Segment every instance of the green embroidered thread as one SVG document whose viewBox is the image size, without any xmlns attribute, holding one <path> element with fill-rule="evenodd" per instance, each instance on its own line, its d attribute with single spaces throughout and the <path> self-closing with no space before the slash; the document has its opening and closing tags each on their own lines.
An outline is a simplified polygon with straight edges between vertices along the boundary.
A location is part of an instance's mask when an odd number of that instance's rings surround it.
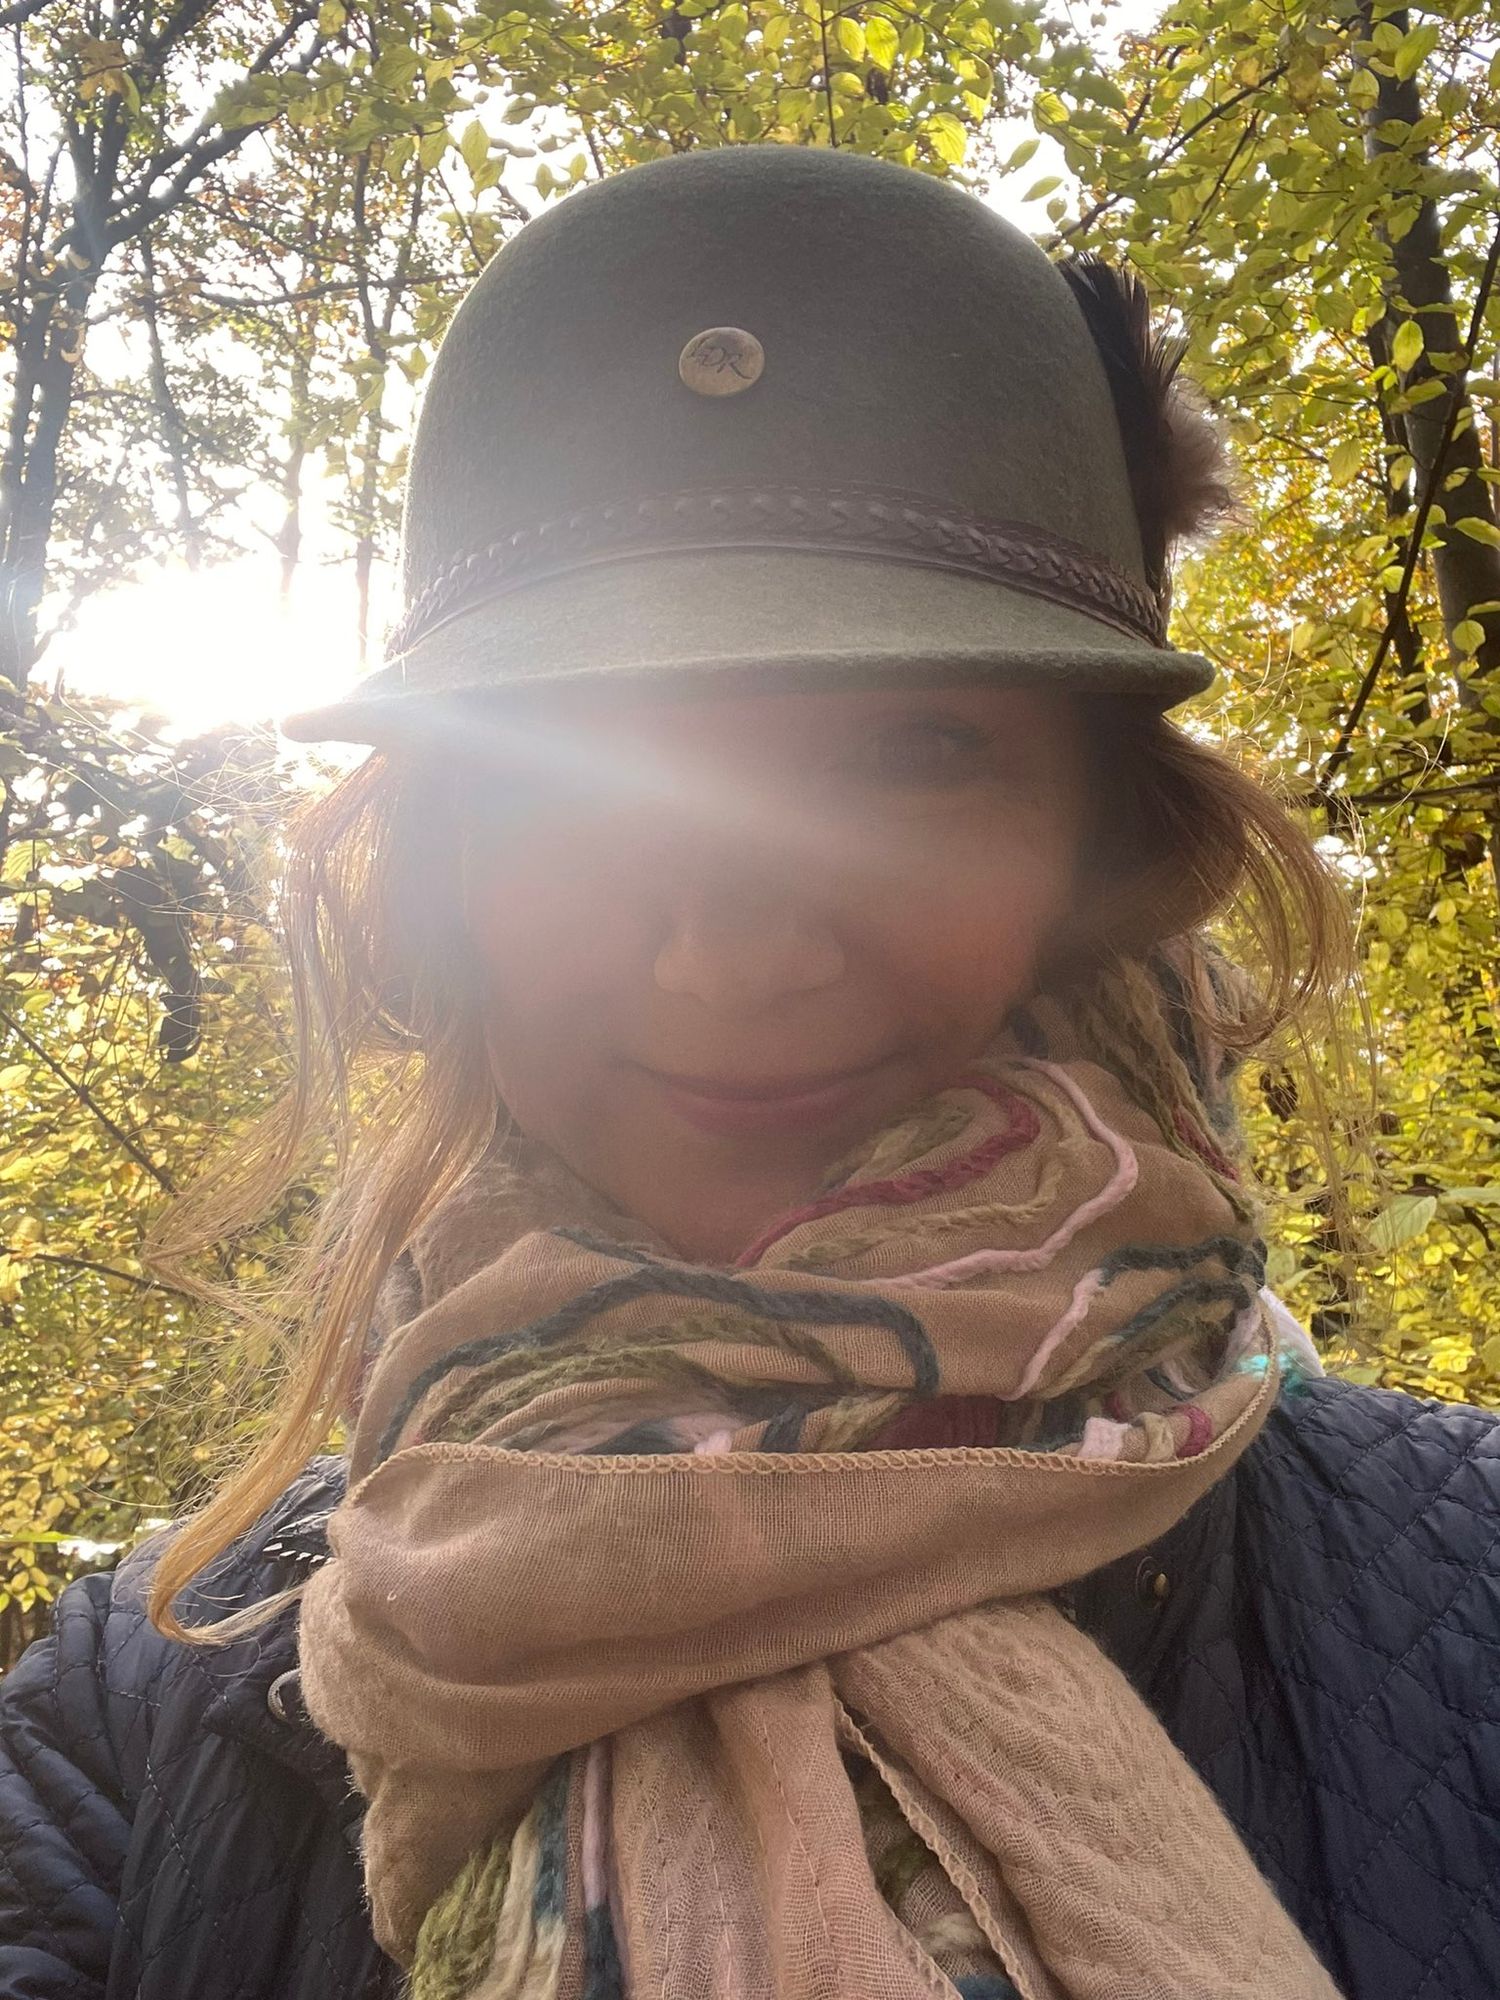
<svg viewBox="0 0 1500 2000">
<path fill-rule="evenodd" d="M 419 1932 L 406 2000 L 463 2000 L 476 1988 L 492 1963 L 498 1922 L 510 1871 L 511 1841 L 498 1838 L 474 1854 L 426 1914 Z"/>
</svg>

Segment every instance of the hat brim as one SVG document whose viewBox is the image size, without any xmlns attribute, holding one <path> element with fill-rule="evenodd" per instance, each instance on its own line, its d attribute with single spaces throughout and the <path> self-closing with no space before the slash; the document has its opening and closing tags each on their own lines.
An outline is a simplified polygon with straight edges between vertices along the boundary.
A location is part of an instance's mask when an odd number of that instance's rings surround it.
<svg viewBox="0 0 1500 2000">
<path fill-rule="evenodd" d="M 423 638 L 402 660 L 371 675 L 345 700 L 288 715 L 280 728 L 294 742 L 338 741 L 397 748 L 477 697 L 498 697 L 559 683 L 599 682 L 649 693 L 852 688 L 869 685 L 986 682 L 1144 697 L 1166 710 L 1209 686 L 1216 672 L 1206 657 L 1140 641 L 1081 611 L 984 578 L 913 564 L 835 552 L 769 549 L 673 552 L 575 569 L 481 602 Z"/>
</svg>

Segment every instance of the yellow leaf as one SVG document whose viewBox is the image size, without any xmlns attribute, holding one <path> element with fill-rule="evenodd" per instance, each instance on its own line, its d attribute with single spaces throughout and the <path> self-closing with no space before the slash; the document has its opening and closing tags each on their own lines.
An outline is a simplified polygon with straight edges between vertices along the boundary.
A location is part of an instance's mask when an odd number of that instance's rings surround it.
<svg viewBox="0 0 1500 2000">
<path fill-rule="evenodd" d="M 890 70 L 895 62 L 898 50 L 898 36 L 893 24 L 881 16 L 873 16 L 865 28 L 866 45 L 870 58 L 883 69 Z"/>
<path fill-rule="evenodd" d="M 950 165 L 962 164 L 967 144 L 967 133 L 961 122 L 950 113 L 938 113 L 928 120 L 924 129 L 937 154 Z"/>
<path fill-rule="evenodd" d="M 1437 1212 L 1437 1198 L 1432 1195 L 1407 1194 L 1398 1197 L 1373 1219 L 1367 1231 L 1370 1242 L 1379 1251 L 1390 1252 L 1412 1241 L 1424 1233 Z"/>
<path fill-rule="evenodd" d="M 1392 357 L 1396 366 L 1403 374 L 1409 372 L 1424 352 L 1424 332 L 1416 320 L 1405 320 L 1396 332 L 1392 345 Z"/>
</svg>

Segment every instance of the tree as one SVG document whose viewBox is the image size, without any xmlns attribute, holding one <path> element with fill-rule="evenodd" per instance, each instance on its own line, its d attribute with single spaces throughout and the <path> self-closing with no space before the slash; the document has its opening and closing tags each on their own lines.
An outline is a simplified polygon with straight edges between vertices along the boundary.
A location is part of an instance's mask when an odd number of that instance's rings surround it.
<svg viewBox="0 0 1500 2000">
<path fill-rule="evenodd" d="M 189 0 L 159 21 L 145 3 L 102 20 L 92 8 L 57 10 L 20 2 L 12 14 L 15 94 L 5 120 L 6 231 L 13 260 L 0 300 L 8 325 L 13 364 L 10 417 L 0 469 L 0 569 L 7 615 L 0 633 L 0 678 L 20 697 L 36 660 L 36 617 L 45 585 L 63 455 L 92 309 L 127 252 L 135 250 L 150 290 L 154 235 L 204 180 L 243 146 L 254 121 L 234 120 L 234 105 L 194 112 L 202 71 L 216 64 L 242 65 L 258 89 L 284 87 L 288 79 L 305 77 L 326 46 L 315 6 L 266 7 L 250 22 L 205 0 Z M 185 441 L 170 396 L 162 409 L 179 477 L 186 480 Z"/>
<path fill-rule="evenodd" d="M 1084 183 L 1078 211 L 1050 204 L 1057 242 L 1128 255 L 1172 304 L 1190 340 L 1189 365 L 1232 430 L 1246 499 L 1244 525 L 1194 568 L 1179 599 L 1179 626 L 1226 666 L 1216 725 L 1245 736 L 1323 833 L 1362 896 L 1367 1016 L 1350 1022 L 1380 1063 L 1380 1105 L 1316 1093 L 1316 1071 L 1305 1071 L 1300 1101 L 1275 1063 L 1252 1100 L 1263 1157 L 1287 1202 L 1278 1278 L 1327 1336 L 1356 1331 L 1377 1350 L 1352 1364 L 1361 1372 L 1440 1394 L 1492 1395 L 1500 1349 L 1493 1233 L 1500 1211 L 1493 1166 L 1500 1114 L 1494 938 L 1500 842 L 1500 528 L 1496 524 L 1497 207 L 1494 168 L 1500 77 L 1485 16 L 1466 0 L 1445 0 L 1415 25 L 1404 8 L 1221 6 L 1189 0 L 1125 43 L 1108 87 L 1042 89 L 1034 113 Z M 1346 1169 L 1341 1191 L 1319 1163 L 1321 1121 Z"/>
</svg>

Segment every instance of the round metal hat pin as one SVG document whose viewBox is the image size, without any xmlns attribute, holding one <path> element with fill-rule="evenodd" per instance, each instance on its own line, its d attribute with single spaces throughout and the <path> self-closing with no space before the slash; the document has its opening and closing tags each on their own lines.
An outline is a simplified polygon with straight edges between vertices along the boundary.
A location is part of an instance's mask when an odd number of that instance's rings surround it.
<svg viewBox="0 0 1500 2000">
<path fill-rule="evenodd" d="M 763 373 L 765 358 L 761 343 L 753 334 L 736 327 L 713 327 L 695 334 L 682 349 L 678 364 L 680 379 L 692 392 L 706 396 L 732 396 L 752 387 Z"/>
</svg>

